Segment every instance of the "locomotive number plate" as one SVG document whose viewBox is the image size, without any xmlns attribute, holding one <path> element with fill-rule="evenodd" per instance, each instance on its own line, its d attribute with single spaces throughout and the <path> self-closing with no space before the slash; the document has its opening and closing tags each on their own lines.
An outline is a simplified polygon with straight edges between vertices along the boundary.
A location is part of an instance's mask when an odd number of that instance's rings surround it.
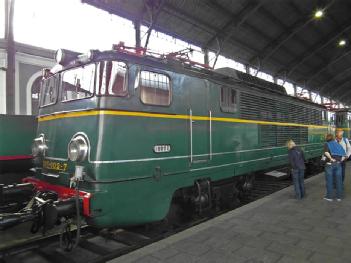
<svg viewBox="0 0 351 263">
<path fill-rule="evenodd" d="M 43 168 L 50 170 L 60 171 L 64 171 L 63 172 L 67 170 L 67 165 L 68 167 L 67 163 L 56 162 L 48 160 L 43 160 Z"/>
<path fill-rule="evenodd" d="M 166 153 L 171 151 L 171 146 L 169 145 L 155 145 L 153 149 L 155 153 Z"/>
</svg>

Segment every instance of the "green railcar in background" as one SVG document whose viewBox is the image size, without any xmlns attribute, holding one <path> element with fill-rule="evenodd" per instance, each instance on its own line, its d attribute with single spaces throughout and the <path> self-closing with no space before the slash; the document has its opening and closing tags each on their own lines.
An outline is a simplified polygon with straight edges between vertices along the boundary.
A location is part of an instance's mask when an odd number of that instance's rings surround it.
<svg viewBox="0 0 351 263">
<path fill-rule="evenodd" d="M 332 128 L 322 120 L 326 107 L 287 95 L 283 87 L 231 69 L 223 69 L 216 71 L 196 67 L 179 60 L 131 53 L 124 50 L 113 50 L 76 56 L 61 51 L 57 53 L 58 64 L 51 72 L 46 71 L 42 88 L 37 133 L 33 148 L 36 176 L 24 180 L 33 184 L 41 191 L 55 191 L 60 200 L 76 197 L 73 186 L 78 184 L 85 218 L 89 224 L 100 227 L 133 225 L 157 221 L 165 217 L 173 205 L 197 212 L 226 203 L 234 202 L 239 194 L 251 188 L 253 173 L 287 165 L 287 154 L 286 141 L 291 138 L 304 149 L 307 159 L 311 162 L 319 160 L 322 153 L 325 135 Z"/>
<path fill-rule="evenodd" d="M 21 178 L 28 176 L 28 172 L 32 165 L 31 147 L 33 139 L 36 135 L 37 121 L 35 116 L 15 115 L 0 115 L 0 184 L 5 184 L 19 182 Z"/>
<path fill-rule="evenodd" d="M 335 119 L 336 117 L 335 124 L 336 128 L 342 128 L 344 131 L 344 137 L 348 138 L 350 141 L 351 137 L 351 117 L 350 110 L 348 109 L 338 109 L 336 110 L 335 111 Z"/>
</svg>

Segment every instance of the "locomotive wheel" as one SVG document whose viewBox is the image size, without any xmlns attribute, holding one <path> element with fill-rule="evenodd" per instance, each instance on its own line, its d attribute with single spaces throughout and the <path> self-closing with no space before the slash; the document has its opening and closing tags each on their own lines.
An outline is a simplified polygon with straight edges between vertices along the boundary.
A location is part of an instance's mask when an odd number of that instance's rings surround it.
<svg viewBox="0 0 351 263">
<path fill-rule="evenodd" d="M 245 176 L 243 176 L 238 180 L 237 187 L 239 191 L 238 197 L 240 201 L 241 200 L 244 199 L 250 192 L 252 189 L 254 184 L 255 176 L 254 174 L 249 174 Z"/>
<path fill-rule="evenodd" d="M 243 185 L 243 190 L 244 192 L 248 192 L 252 190 L 254 183 L 255 178 L 254 174 L 249 174 L 245 176 L 245 181 Z"/>
</svg>

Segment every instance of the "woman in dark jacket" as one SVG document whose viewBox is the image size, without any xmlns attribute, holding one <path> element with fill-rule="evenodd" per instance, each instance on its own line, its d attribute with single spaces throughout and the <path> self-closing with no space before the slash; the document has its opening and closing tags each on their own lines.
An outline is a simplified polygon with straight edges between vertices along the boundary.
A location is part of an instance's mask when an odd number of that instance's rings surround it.
<svg viewBox="0 0 351 263">
<path fill-rule="evenodd" d="M 295 191 L 296 197 L 297 199 L 301 199 L 304 198 L 305 194 L 304 181 L 305 161 L 304 154 L 302 150 L 298 147 L 296 145 L 293 140 L 289 140 L 287 143 L 288 151 L 288 156 L 291 168 L 292 176 L 294 184 Z"/>
</svg>

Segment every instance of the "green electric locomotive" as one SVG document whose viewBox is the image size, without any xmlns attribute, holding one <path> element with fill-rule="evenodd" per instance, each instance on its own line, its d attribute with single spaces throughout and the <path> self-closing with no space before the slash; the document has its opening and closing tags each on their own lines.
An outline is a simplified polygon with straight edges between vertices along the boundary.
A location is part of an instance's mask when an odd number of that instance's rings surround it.
<svg viewBox="0 0 351 263">
<path fill-rule="evenodd" d="M 350 133 L 351 123 L 349 109 L 338 109 L 336 110 L 335 111 L 335 124 L 336 128 L 340 128 L 344 130 L 344 137 L 351 139 Z"/>
<path fill-rule="evenodd" d="M 231 69 L 212 70 L 197 65 L 181 56 L 152 56 L 142 52 L 132 52 L 119 45 L 114 50 L 101 52 L 92 50 L 88 55 L 59 50 L 56 55 L 58 64 L 51 71 L 45 70 L 42 86 L 37 136 L 33 145 L 36 167 L 36 177 L 25 178 L 25 182 L 39 192 L 51 192 L 50 198 L 55 197 L 49 211 L 57 210 L 55 216 L 66 215 L 61 205 L 79 196 L 81 212 L 88 224 L 99 227 L 135 225 L 161 220 L 166 216 L 173 204 L 187 205 L 200 212 L 223 202 L 232 202 L 237 195 L 251 187 L 253 172 L 287 165 L 287 150 L 285 144 L 288 139 L 292 139 L 305 150 L 307 160 L 313 160 L 320 157 L 325 134 L 331 129 L 322 120 L 324 107 L 289 96 L 282 87 Z M 3 227 L 21 221 L 13 217 L 7 220 L 4 216 L 0 221 Z"/>
</svg>

